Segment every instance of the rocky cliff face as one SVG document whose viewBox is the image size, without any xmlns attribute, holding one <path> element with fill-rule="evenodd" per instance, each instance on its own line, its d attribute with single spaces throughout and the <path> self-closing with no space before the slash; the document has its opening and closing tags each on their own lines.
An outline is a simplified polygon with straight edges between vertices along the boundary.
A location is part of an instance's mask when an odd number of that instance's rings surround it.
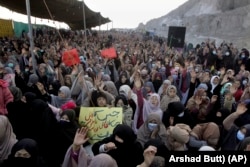
<svg viewBox="0 0 250 167">
<path fill-rule="evenodd" d="M 195 44 L 205 40 L 209 38 L 211 39 L 215 39 L 218 45 L 221 41 L 231 42 L 235 44 L 240 47 L 246 47 L 250 48 L 250 0 L 189 0 L 178 8 L 174 10 L 166 15 L 156 19 L 151 20 L 144 25 L 140 25 L 137 29 L 151 30 L 155 30 L 156 34 L 162 36 L 167 37 L 168 33 L 168 26 L 186 26 L 186 41 Z"/>
</svg>

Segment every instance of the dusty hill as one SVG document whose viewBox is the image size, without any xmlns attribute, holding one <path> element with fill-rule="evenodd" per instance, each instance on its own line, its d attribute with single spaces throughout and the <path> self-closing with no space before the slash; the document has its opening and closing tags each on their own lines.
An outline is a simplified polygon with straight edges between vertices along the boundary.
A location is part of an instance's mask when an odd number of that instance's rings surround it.
<svg viewBox="0 0 250 167">
<path fill-rule="evenodd" d="M 211 39 L 216 39 L 217 43 L 218 44 L 224 40 L 227 42 L 232 42 L 240 47 L 246 47 L 250 48 L 250 0 L 190 0 L 185 3 L 176 9 L 172 11 L 166 15 L 156 19 L 151 20 L 144 25 L 140 24 L 138 29 L 149 30 L 155 30 L 156 34 L 158 35 L 167 37 L 168 31 L 168 26 L 186 26 L 186 41 L 191 42 L 195 44 L 199 42 L 203 41 L 209 37 Z"/>
</svg>

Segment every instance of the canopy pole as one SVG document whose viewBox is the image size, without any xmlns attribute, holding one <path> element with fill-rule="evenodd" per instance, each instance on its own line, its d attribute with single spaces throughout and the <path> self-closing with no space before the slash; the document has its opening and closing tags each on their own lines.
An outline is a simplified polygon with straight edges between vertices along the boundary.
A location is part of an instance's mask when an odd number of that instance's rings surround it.
<svg viewBox="0 0 250 167">
<path fill-rule="evenodd" d="M 83 17 L 84 31 L 84 36 L 85 44 L 87 47 L 87 36 L 86 27 L 86 23 L 85 10 L 85 5 L 84 0 L 82 0 L 83 12 Z"/>
<path fill-rule="evenodd" d="M 31 23 L 31 19 L 30 4 L 30 0 L 26 0 L 26 8 L 28 19 L 29 35 L 30 46 L 30 50 L 32 57 L 32 66 L 34 74 L 37 66 L 36 65 L 36 61 L 35 56 L 33 50 L 34 50 L 33 35 L 33 31 Z"/>
</svg>

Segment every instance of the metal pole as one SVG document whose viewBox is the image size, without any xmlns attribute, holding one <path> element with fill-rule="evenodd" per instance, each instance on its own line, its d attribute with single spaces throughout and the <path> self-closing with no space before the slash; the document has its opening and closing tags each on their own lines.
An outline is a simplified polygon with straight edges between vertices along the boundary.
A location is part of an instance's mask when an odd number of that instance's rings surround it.
<svg viewBox="0 0 250 167">
<path fill-rule="evenodd" d="M 84 35 L 85 45 L 87 45 L 87 35 L 86 32 L 87 34 L 86 29 L 86 23 L 85 10 L 85 5 L 84 0 L 82 0 L 83 12 L 83 16 L 84 30 Z"/>
<path fill-rule="evenodd" d="M 33 35 L 33 31 L 31 23 L 31 18 L 30 5 L 30 1 L 28 0 L 26 0 L 26 8 L 28 19 L 29 34 L 30 44 L 30 50 L 32 57 L 32 63 L 34 74 L 37 66 L 36 65 L 36 61 L 35 56 L 33 50 L 34 50 Z"/>
<path fill-rule="evenodd" d="M 99 33 L 101 29 L 101 14 L 99 14 L 98 18 L 99 16 Z"/>
</svg>

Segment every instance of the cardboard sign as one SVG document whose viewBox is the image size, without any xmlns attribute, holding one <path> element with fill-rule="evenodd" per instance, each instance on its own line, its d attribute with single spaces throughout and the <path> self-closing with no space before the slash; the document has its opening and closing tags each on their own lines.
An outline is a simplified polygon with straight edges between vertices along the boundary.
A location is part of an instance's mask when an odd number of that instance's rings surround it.
<svg viewBox="0 0 250 167">
<path fill-rule="evenodd" d="M 118 124 L 122 124 L 122 108 L 118 107 L 114 107 L 110 108 L 106 107 L 81 107 L 79 119 L 79 124 L 82 126 L 87 127 L 89 131 L 88 132 L 89 142 L 92 144 L 105 138 L 110 136 L 113 132 L 113 130 Z"/>
</svg>

